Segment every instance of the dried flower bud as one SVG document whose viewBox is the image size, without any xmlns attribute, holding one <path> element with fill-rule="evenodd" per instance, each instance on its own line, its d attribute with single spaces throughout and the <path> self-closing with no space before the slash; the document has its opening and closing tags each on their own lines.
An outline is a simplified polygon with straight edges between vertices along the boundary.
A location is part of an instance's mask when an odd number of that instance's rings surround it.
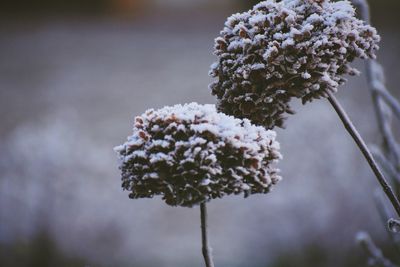
<svg viewBox="0 0 400 267">
<path fill-rule="evenodd" d="M 247 12 L 235 14 L 228 18 L 224 28 L 216 41 L 214 54 L 218 57 L 218 61 L 211 66 L 210 75 L 218 79 L 210 85 L 211 92 L 218 97 L 218 109 L 228 114 L 243 118 L 249 118 L 253 123 L 270 128 L 277 126 L 282 126 L 286 113 L 293 114 L 288 102 L 294 97 L 302 99 L 303 103 L 327 96 L 327 91 L 336 92 L 339 85 L 345 83 L 344 74 L 354 75 L 359 72 L 350 66 L 350 62 L 357 58 L 374 58 L 380 38 L 375 29 L 356 18 L 354 9 L 348 1 L 312 0 L 268 0 L 260 3 Z"/>
<path fill-rule="evenodd" d="M 131 191 L 130 198 L 149 198 L 160 194 L 167 204 L 174 206 L 185 206 L 190 207 L 215 198 L 220 198 L 225 195 L 242 194 L 246 197 L 252 194 L 269 192 L 272 185 L 276 184 L 281 178 L 278 174 L 279 170 L 272 166 L 281 156 L 279 152 L 279 143 L 275 141 L 276 132 L 252 124 L 248 119 L 239 119 L 217 112 L 214 105 L 201 105 L 193 103 L 182 105 L 177 105 L 156 110 L 149 110 L 142 115 L 136 118 L 132 136 L 128 137 L 128 141 L 122 145 L 115 148 L 120 158 L 120 169 L 122 173 L 122 187 L 126 190 Z"/>
</svg>

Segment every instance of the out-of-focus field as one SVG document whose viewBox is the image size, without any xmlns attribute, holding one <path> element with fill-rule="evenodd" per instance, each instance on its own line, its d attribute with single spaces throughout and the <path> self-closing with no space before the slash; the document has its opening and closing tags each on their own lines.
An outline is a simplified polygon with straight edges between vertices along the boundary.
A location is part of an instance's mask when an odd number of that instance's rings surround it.
<svg viewBox="0 0 400 267">
<path fill-rule="evenodd" d="M 156 199 L 131 201 L 121 188 L 116 156 L 111 148 L 123 142 L 130 133 L 134 117 L 149 109 L 184 102 L 215 103 L 207 87 L 211 80 L 207 74 L 209 66 L 215 59 L 212 54 L 213 39 L 222 27 L 226 16 L 244 8 L 237 5 L 214 8 L 197 3 L 194 7 L 177 5 L 170 8 L 166 5 L 154 10 L 145 9 L 134 16 L 73 16 L 13 17 L 1 20 L 0 28 L 0 266 L 194 266 L 203 266 L 200 244 L 199 209 L 171 208 Z M 271 194 L 255 196 L 245 199 L 231 196 L 209 203 L 210 233 L 217 266 L 247 266 L 363 266 L 365 259 L 353 240 L 358 230 L 367 230 L 384 248 L 390 243 L 373 201 L 373 193 L 377 184 L 372 174 L 327 101 L 322 100 L 306 106 L 295 103 L 297 114 L 289 119 L 285 130 L 277 129 L 284 159 L 280 164 L 283 180 Z M 392 1 L 373 2 L 373 21 L 383 38 L 379 58 L 386 68 L 389 88 L 398 96 L 398 81 L 400 70 L 400 22 Z M 364 75 L 349 81 L 337 94 L 368 143 L 380 140 Z M 355 62 L 363 72 L 362 62 Z"/>
</svg>

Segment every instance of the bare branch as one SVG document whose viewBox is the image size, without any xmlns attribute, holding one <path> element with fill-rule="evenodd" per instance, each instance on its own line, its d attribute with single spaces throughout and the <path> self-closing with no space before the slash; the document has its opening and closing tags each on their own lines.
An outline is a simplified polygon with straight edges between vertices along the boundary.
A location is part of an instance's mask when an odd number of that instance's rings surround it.
<svg viewBox="0 0 400 267">
<path fill-rule="evenodd" d="M 389 97 L 390 94 L 385 85 L 385 80 L 383 68 L 376 60 L 366 60 L 366 70 L 368 86 L 370 87 L 373 102 L 377 118 L 378 126 L 381 131 L 383 139 L 383 147 L 388 154 L 391 161 L 398 165 L 400 164 L 400 149 L 393 134 L 391 124 L 392 111 L 388 106 L 388 105 L 397 107 L 397 104 L 392 101 L 394 97 Z M 370 24 L 370 9 L 367 0 L 352 0 L 353 3 L 359 11 L 361 19 Z"/>
<path fill-rule="evenodd" d="M 388 105 L 382 97 L 384 91 L 386 95 L 390 94 L 386 89 L 384 85 L 384 80 L 382 68 L 377 62 L 372 60 L 368 60 L 366 65 L 368 82 L 370 88 L 375 109 L 377 116 L 378 126 L 382 133 L 384 149 L 388 152 L 391 160 L 397 164 L 400 164 L 400 150 L 392 131 L 391 118 L 392 120 L 392 111 Z"/>
<path fill-rule="evenodd" d="M 394 264 L 384 256 L 382 252 L 375 244 L 372 240 L 368 233 L 364 232 L 359 232 L 356 237 L 357 241 L 361 246 L 365 252 L 369 257 L 369 258 L 368 262 L 369 266 L 378 267 L 398 267 Z"/>
</svg>

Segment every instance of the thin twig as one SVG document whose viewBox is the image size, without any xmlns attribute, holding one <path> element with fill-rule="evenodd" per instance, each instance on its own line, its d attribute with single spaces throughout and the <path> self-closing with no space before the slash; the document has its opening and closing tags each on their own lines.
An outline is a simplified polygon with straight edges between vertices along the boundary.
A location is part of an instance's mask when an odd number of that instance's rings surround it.
<svg viewBox="0 0 400 267">
<path fill-rule="evenodd" d="M 368 83 L 370 87 L 372 99 L 377 117 L 378 126 L 381 131 L 383 140 L 383 146 L 385 150 L 389 155 L 390 159 L 397 164 L 400 158 L 398 145 L 394 136 L 391 128 L 391 124 L 392 112 L 386 103 L 381 97 L 382 93 L 378 93 L 383 91 L 382 85 L 384 81 L 380 80 L 382 77 L 380 71 L 381 68 L 378 62 L 369 59 L 366 66 L 367 70 L 367 77 Z"/>
<path fill-rule="evenodd" d="M 332 105 L 342 121 L 344 126 L 348 132 L 354 140 L 364 156 L 374 173 L 383 190 L 391 202 L 399 217 L 400 215 L 400 203 L 393 191 L 391 187 L 386 180 L 382 172 L 377 164 L 374 159 L 367 146 L 360 135 L 356 129 L 348 116 L 337 100 L 330 91 L 328 93 L 329 97 L 328 99 L 331 104 Z"/>
<path fill-rule="evenodd" d="M 373 60 L 368 60 L 366 64 L 367 76 L 368 85 L 369 85 L 375 110 L 377 115 L 377 120 L 380 131 L 381 130 L 383 141 L 383 148 L 392 162 L 397 165 L 400 163 L 400 152 L 399 145 L 396 140 L 393 133 L 392 126 L 392 117 L 393 111 L 391 108 L 392 106 L 387 103 L 388 95 L 392 96 L 387 89 L 385 85 L 385 79 L 384 75 L 383 68 L 377 61 Z"/>
<path fill-rule="evenodd" d="M 382 252 L 375 244 L 372 240 L 370 236 L 365 232 L 361 232 L 357 234 L 357 240 L 369 257 L 369 266 L 384 267 L 396 267 L 396 265 L 386 258 L 384 256 Z"/>
<path fill-rule="evenodd" d="M 371 75 L 371 80 L 370 89 L 377 92 L 391 109 L 392 112 L 396 115 L 399 120 L 400 118 L 400 103 L 388 90 L 385 84 L 386 82 L 384 71 L 382 65 L 381 65 L 375 60 L 374 60 L 370 62 L 369 66 L 366 66 L 370 69 L 369 71 Z"/>
<path fill-rule="evenodd" d="M 382 192 L 379 188 L 376 188 L 376 190 L 374 193 L 375 204 L 377 208 L 379 214 L 384 225 L 385 224 L 386 224 L 389 218 L 393 217 L 393 213 L 391 209 L 390 209 L 386 199 Z M 391 235 L 390 231 L 389 234 Z"/>
<path fill-rule="evenodd" d="M 400 160 L 400 147 L 395 137 L 392 126 L 392 118 L 393 112 L 400 120 L 400 107 L 399 103 L 390 93 L 385 84 L 385 77 L 383 68 L 375 59 L 370 59 L 366 61 L 366 71 L 367 81 L 371 94 L 372 100 L 374 107 L 379 130 L 382 136 L 382 149 L 377 150 L 378 159 L 388 175 L 393 177 L 393 184 L 397 192 L 399 191 L 400 183 L 398 179 L 398 175 Z M 370 256 L 370 261 L 377 266 L 393 266 L 395 265 L 383 257 L 382 253 L 373 243 L 370 237 L 365 234 L 366 238 L 364 243 L 360 242 Z M 351 0 L 358 10 L 361 19 L 370 25 L 370 8 L 367 0 Z M 382 194 L 376 194 L 376 202 L 381 215 L 386 223 L 390 213 L 387 203 Z M 391 232 L 390 235 L 395 244 L 397 249 L 400 249 L 399 236 Z M 396 204 L 391 199 L 392 204 L 396 209 Z M 370 252 L 375 251 L 375 253 Z"/>
<path fill-rule="evenodd" d="M 207 210 L 205 202 L 200 204 L 201 214 L 201 221 L 202 241 L 202 251 L 206 266 L 207 267 L 214 267 L 214 264 L 212 258 L 212 250 L 209 245 L 208 238 L 208 234 L 207 215 Z"/>
<path fill-rule="evenodd" d="M 385 197 L 382 192 L 378 187 L 374 193 L 375 201 L 375 203 L 383 224 L 387 226 L 388 220 L 389 218 L 393 217 L 393 213 L 391 212 L 390 207 L 387 202 Z M 398 233 L 394 233 L 391 231 L 387 231 L 387 232 L 395 247 L 398 253 L 400 252 L 400 236 Z M 396 258 L 399 259 L 399 257 Z"/>
<path fill-rule="evenodd" d="M 393 112 L 400 121 L 400 104 L 398 100 L 386 90 L 380 89 L 376 91 L 385 101 L 391 108 Z"/>
<path fill-rule="evenodd" d="M 390 94 L 385 85 L 385 79 L 382 66 L 375 60 L 370 59 L 366 61 L 366 73 L 368 85 L 370 88 L 378 124 L 378 126 L 382 133 L 384 151 L 388 154 L 390 160 L 396 165 L 400 165 L 400 151 L 398 143 L 397 143 L 391 128 L 391 124 L 392 110 L 388 108 L 388 104 L 384 101 L 385 97 Z M 353 3 L 357 8 L 360 14 L 360 18 L 370 25 L 370 9 L 367 0 L 352 0 Z M 382 91 L 386 91 L 384 97 Z M 390 100 L 387 96 L 386 101 Z"/>
<path fill-rule="evenodd" d="M 373 156 L 381 167 L 387 176 L 389 176 L 391 181 L 394 183 L 400 183 L 400 173 L 398 173 L 396 169 L 391 163 L 383 154 L 380 150 L 380 149 L 374 146 L 372 147 L 371 148 L 371 152 Z"/>
</svg>

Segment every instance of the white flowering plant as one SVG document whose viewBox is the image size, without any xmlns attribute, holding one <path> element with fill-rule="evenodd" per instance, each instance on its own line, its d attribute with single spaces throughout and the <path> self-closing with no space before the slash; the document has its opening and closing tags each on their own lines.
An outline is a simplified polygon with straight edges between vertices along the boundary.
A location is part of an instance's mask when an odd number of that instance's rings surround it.
<svg viewBox="0 0 400 267">
<path fill-rule="evenodd" d="M 196 103 L 177 105 L 156 110 L 151 109 L 136 118 L 132 136 L 128 137 L 128 141 L 114 150 L 120 155 L 122 178 L 122 187 L 130 192 L 130 198 L 150 198 L 156 195 L 161 195 L 163 200 L 169 205 L 191 207 L 225 195 L 242 194 L 246 197 L 256 193 L 268 193 L 273 185 L 281 179 L 274 165 L 281 157 L 279 150 L 279 144 L 275 139 L 276 133 L 263 127 L 253 125 L 248 119 L 239 119 L 217 112 L 214 105 L 200 105 Z"/>
<path fill-rule="evenodd" d="M 234 14 L 228 18 L 223 29 L 215 40 L 214 53 L 218 60 L 211 65 L 210 75 L 217 79 L 208 86 L 217 99 L 217 107 L 210 105 L 188 104 L 149 110 L 135 118 L 133 133 L 125 143 L 115 148 L 120 160 L 123 187 L 133 199 L 160 196 L 168 205 L 188 207 L 200 205 L 203 253 L 207 267 L 214 266 L 208 242 L 206 202 L 232 194 L 242 194 L 246 197 L 258 193 L 268 193 L 281 178 L 275 165 L 281 157 L 274 127 L 283 127 L 286 116 L 294 113 L 290 105 L 292 98 L 301 99 L 303 105 L 315 99 L 327 98 L 366 159 L 388 199 L 397 213 L 396 217 L 400 217 L 400 202 L 385 177 L 390 169 L 393 177 L 400 173 L 400 151 L 389 126 L 392 113 L 388 112 L 388 105 L 400 119 L 400 104 L 386 90 L 381 69 L 374 60 L 380 38 L 375 28 L 369 25 L 368 5 L 365 0 L 353 0 L 363 14 L 363 20 L 357 18 L 355 9 L 348 0 L 265 0 L 246 12 Z M 345 75 L 355 75 L 360 73 L 349 64 L 358 58 L 367 60 L 368 78 L 380 124 L 383 128 L 384 145 L 383 152 L 387 152 L 388 156 L 376 153 L 374 157 L 347 115 L 333 94 L 337 92 L 339 86 L 345 82 Z M 358 239 L 369 254 L 374 266 L 390 267 L 392 263 L 386 259 L 366 234 L 359 234 Z M 393 233 L 400 232 L 400 221 L 390 217 L 389 226 Z M 384 172 L 374 158 L 380 159 Z"/>
<path fill-rule="evenodd" d="M 219 59 L 211 66 L 210 75 L 218 79 L 210 84 L 211 91 L 218 99 L 218 108 L 224 112 L 242 118 L 248 118 L 255 123 L 270 128 L 277 126 L 282 127 L 286 115 L 294 113 L 289 103 L 292 98 L 300 98 L 303 104 L 322 97 L 329 98 L 328 92 L 336 93 L 338 86 L 346 81 L 343 75 L 354 75 L 360 73 L 349 64 L 356 58 L 375 58 L 375 52 L 378 48 L 379 36 L 374 28 L 355 17 L 355 10 L 348 1 L 282 0 L 284 1 L 268 0 L 257 4 L 249 11 L 232 15 L 227 20 L 220 36 L 215 39 L 215 48 L 214 53 Z"/>
</svg>

